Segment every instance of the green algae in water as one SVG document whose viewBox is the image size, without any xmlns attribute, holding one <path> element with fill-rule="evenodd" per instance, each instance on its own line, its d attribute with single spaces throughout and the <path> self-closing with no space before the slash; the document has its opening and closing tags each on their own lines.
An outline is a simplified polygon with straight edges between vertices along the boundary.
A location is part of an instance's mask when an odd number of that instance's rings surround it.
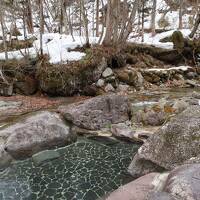
<svg viewBox="0 0 200 200">
<path fill-rule="evenodd" d="M 134 152 L 136 152 L 139 146 L 134 144 L 122 142 L 114 143 L 112 144 L 95 141 L 87 139 L 82 139 L 77 142 L 69 146 L 57 150 L 62 155 L 57 159 L 43 163 L 37 167 L 31 159 L 13 164 L 4 174 L 0 174 L 0 200 L 45 200 L 49 199 L 54 200 L 94 200 L 99 198 L 119 187 L 119 186 L 128 182 L 127 168 L 130 162 Z"/>
</svg>

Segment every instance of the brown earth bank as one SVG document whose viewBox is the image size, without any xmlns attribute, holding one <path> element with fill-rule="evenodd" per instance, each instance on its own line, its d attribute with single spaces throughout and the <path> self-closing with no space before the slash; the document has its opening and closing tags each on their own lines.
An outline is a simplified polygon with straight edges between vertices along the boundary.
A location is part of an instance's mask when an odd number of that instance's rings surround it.
<svg viewBox="0 0 200 200">
<path fill-rule="evenodd" d="M 82 48 L 86 55 L 82 60 L 63 64 L 50 64 L 47 56 L 39 57 L 34 59 L 30 58 L 26 58 L 19 60 L 0 61 L 1 70 L 0 94 L 4 96 L 10 96 L 14 94 L 32 95 L 40 91 L 51 96 L 71 96 L 79 94 L 83 95 L 94 96 L 109 92 L 147 89 L 159 87 L 170 87 L 199 86 L 199 81 L 198 76 L 200 71 L 197 65 L 196 55 L 199 54 L 198 41 L 189 41 L 183 37 L 181 33 L 176 31 L 170 38 L 174 44 L 174 49 L 169 50 L 146 45 L 136 44 L 125 44 L 123 48 L 96 46 L 89 48 Z M 173 67 L 188 66 L 186 69 L 176 68 Z M 161 70 L 150 70 L 148 69 L 163 69 Z"/>
<path fill-rule="evenodd" d="M 17 95 L 8 97 L 2 96 L 0 96 L 0 123 L 2 123 L 6 121 L 10 121 L 11 119 L 25 114 L 42 110 L 52 109 L 52 110 L 62 104 L 67 104 L 76 102 L 81 101 L 88 98 L 83 96 L 66 97 L 50 98 L 50 97 L 38 94 L 38 95 L 31 96 Z M 11 103 L 11 107 L 9 109 L 9 103 Z M 8 105 L 4 104 L 3 105 L 4 102 L 8 104 Z"/>
</svg>

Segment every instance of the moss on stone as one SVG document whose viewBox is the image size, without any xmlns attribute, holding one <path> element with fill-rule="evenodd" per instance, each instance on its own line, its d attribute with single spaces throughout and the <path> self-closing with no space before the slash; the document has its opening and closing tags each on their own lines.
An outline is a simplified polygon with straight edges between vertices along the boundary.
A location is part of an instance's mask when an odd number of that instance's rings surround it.
<svg viewBox="0 0 200 200">
<path fill-rule="evenodd" d="M 174 45 L 174 50 L 175 48 L 178 52 L 182 53 L 180 52 L 183 52 L 184 48 L 184 39 L 183 35 L 181 31 L 174 31 L 172 35 L 172 41 Z"/>
</svg>

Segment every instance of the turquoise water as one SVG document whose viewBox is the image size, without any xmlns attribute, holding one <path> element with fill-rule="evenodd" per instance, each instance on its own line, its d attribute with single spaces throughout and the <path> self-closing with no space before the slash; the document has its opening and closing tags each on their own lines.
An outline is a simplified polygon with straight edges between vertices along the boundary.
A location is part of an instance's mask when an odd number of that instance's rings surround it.
<svg viewBox="0 0 200 200">
<path fill-rule="evenodd" d="M 133 155 L 138 150 L 139 146 L 135 144 L 123 142 L 119 142 L 110 140 L 104 140 L 99 141 L 88 139 L 79 139 L 76 143 L 61 149 L 57 149 L 61 157 L 50 161 L 47 161 L 38 166 L 30 159 L 13 164 L 7 171 L 0 175 L 0 199 L 3 200 L 55 200 L 59 199 L 62 200 L 93 200 L 98 199 L 108 193 L 119 187 L 121 185 L 130 181 L 130 177 L 127 173 L 127 168 Z"/>
</svg>

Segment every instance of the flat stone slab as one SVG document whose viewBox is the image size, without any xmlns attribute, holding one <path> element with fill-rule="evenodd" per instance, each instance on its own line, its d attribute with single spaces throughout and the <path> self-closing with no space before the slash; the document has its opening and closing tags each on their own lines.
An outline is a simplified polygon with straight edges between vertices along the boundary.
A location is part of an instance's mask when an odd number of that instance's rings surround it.
<svg viewBox="0 0 200 200">
<path fill-rule="evenodd" d="M 59 152 L 58 152 L 54 150 L 47 150 L 43 151 L 33 155 L 32 157 L 33 161 L 36 165 L 39 165 L 46 161 L 54 159 L 61 157 L 60 156 Z"/>
<path fill-rule="evenodd" d="M 66 106 L 61 106 L 58 108 L 58 112 L 59 112 L 63 115 L 66 120 L 71 122 L 75 125 L 81 128 L 84 128 L 90 130 L 98 130 L 102 128 L 108 127 L 112 124 L 115 124 L 129 120 L 131 110 L 130 103 L 127 97 L 121 95 L 112 94 L 108 95 L 99 96 L 89 99 L 88 99 L 78 103 L 73 104 Z"/>
</svg>

